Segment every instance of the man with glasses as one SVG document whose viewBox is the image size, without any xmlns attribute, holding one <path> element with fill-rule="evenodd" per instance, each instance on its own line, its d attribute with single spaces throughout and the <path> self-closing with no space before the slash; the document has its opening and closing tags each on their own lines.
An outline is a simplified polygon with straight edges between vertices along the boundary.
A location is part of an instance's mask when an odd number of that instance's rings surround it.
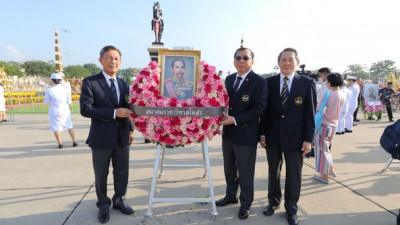
<svg viewBox="0 0 400 225">
<path fill-rule="evenodd" d="M 125 196 L 127 188 L 129 172 L 129 147 L 133 141 L 133 126 L 129 119 L 132 112 L 129 108 L 126 98 L 129 94 L 129 88 L 127 83 L 122 79 L 116 76 L 121 62 L 121 52 L 115 46 L 106 46 L 101 50 L 99 62 L 102 64 L 103 70 L 98 74 L 83 79 L 80 101 L 81 116 L 91 118 L 91 123 L 89 136 L 86 142 L 92 150 L 92 158 L 95 176 L 95 183 L 97 199 L 98 200 L 96 204 L 99 209 L 98 219 L 100 223 L 106 223 L 109 219 L 109 208 L 111 204 L 111 200 L 107 195 L 107 180 L 110 162 L 112 160 L 114 180 L 114 190 L 115 194 L 112 198 L 113 208 L 119 210 L 124 214 L 130 215 L 135 211 L 125 203 Z"/>
<path fill-rule="evenodd" d="M 262 213 L 267 216 L 271 216 L 280 206 L 282 196 L 281 189 L 280 177 L 284 156 L 286 168 L 285 190 L 284 195 L 287 220 L 290 225 L 295 225 L 299 224 L 297 213 L 298 209 L 297 205 L 300 195 L 303 158 L 311 149 L 311 144 L 313 140 L 315 125 L 314 119 L 317 101 L 315 84 L 312 78 L 297 74 L 296 71 L 300 63 L 297 51 L 292 48 L 286 48 L 278 55 L 278 65 L 280 69 L 280 74 L 267 78 L 268 96 L 266 109 L 261 119 L 260 140 L 260 145 L 266 149 L 268 164 L 268 204 Z"/>
<path fill-rule="evenodd" d="M 223 206 L 238 203 L 237 193 L 239 185 L 241 192 L 239 197 L 241 205 L 237 216 L 241 219 L 246 219 L 249 215 L 249 210 L 254 199 L 254 177 L 256 157 L 256 153 L 259 131 L 259 116 L 263 113 L 266 103 L 266 96 L 267 92 L 266 87 L 265 80 L 257 74 L 253 72 L 251 68 L 254 61 L 254 54 L 250 49 L 241 47 L 237 49 L 234 55 L 234 65 L 237 72 L 228 76 L 225 81 L 225 85 L 229 96 L 229 107 L 228 114 L 224 114 L 224 120 L 220 123 L 223 125 L 222 146 L 224 165 L 224 170 L 227 187 L 225 197 L 215 202 L 217 206 Z"/>
</svg>

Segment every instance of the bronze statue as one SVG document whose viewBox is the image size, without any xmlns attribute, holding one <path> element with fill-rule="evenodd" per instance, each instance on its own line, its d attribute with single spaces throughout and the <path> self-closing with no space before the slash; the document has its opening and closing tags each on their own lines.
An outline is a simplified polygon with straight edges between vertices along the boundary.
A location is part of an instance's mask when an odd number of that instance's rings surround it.
<svg viewBox="0 0 400 225">
<path fill-rule="evenodd" d="M 153 18 L 151 23 L 152 25 L 152 30 L 154 30 L 155 36 L 155 42 L 153 43 L 157 43 L 162 44 L 161 39 L 162 34 L 164 27 L 164 22 L 162 18 L 162 11 L 160 8 L 159 2 L 155 2 L 153 8 Z"/>
</svg>

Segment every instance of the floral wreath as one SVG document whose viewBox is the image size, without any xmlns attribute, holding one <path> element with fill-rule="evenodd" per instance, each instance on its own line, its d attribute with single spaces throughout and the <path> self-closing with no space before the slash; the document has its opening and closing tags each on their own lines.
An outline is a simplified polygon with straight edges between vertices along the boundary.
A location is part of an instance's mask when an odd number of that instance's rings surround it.
<svg viewBox="0 0 400 225">
<path fill-rule="evenodd" d="M 178 100 L 175 98 L 170 98 L 160 95 L 160 69 L 157 62 L 153 61 L 145 68 L 140 73 L 134 82 L 130 94 L 130 103 L 133 105 L 153 107 L 224 107 L 228 105 L 228 95 L 224 85 L 219 76 L 215 72 L 217 69 L 201 60 L 199 67 L 200 74 L 197 85 L 197 91 L 194 97 L 184 100 Z M 222 119 L 222 116 L 208 117 L 172 117 L 150 116 L 140 116 L 132 113 L 135 126 L 145 137 L 153 142 L 176 146 L 182 146 L 203 141 L 207 137 L 210 141 L 219 131 L 220 127 L 219 123 Z"/>
</svg>

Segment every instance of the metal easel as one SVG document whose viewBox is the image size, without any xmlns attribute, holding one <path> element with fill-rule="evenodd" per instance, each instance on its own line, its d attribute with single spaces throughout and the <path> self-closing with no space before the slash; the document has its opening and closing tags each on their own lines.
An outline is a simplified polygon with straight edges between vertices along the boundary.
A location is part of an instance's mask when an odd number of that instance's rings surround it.
<svg viewBox="0 0 400 225">
<path fill-rule="evenodd" d="M 178 164 L 164 165 L 165 152 L 166 144 L 157 145 L 155 162 L 152 181 L 151 188 L 149 196 L 148 209 L 144 216 L 148 217 L 153 215 L 152 208 L 153 203 L 166 202 L 173 202 L 177 203 L 186 202 L 204 202 L 211 203 L 212 207 L 211 215 L 214 216 L 218 215 L 216 208 L 214 191 L 210 164 L 207 139 L 205 139 L 201 145 L 203 156 L 203 165 L 182 165 Z M 204 167 L 204 171 L 203 178 L 204 178 L 208 175 L 209 186 L 210 192 L 210 197 L 206 198 L 157 198 L 153 195 L 155 195 L 155 189 L 157 178 L 160 178 L 163 174 L 163 167 Z M 158 177 L 157 174 L 159 167 L 160 170 Z M 160 155 L 161 157 L 161 165 L 160 162 Z"/>
</svg>

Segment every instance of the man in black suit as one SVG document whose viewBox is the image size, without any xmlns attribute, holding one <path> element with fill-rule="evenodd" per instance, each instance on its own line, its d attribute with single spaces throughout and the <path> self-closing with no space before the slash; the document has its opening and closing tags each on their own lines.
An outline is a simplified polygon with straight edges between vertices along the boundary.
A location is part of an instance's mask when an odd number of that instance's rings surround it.
<svg viewBox="0 0 400 225">
<path fill-rule="evenodd" d="M 98 74 L 88 77 L 83 80 L 80 102 L 81 116 L 92 118 L 89 136 L 86 142 L 92 150 L 92 158 L 95 176 L 96 192 L 98 200 L 96 204 L 99 209 L 98 220 L 102 223 L 108 222 L 109 218 L 109 208 L 111 204 L 111 199 L 107 197 L 107 178 L 109 171 L 110 159 L 112 161 L 114 180 L 114 189 L 115 193 L 112 199 L 114 209 L 119 209 L 122 213 L 130 215 L 135 211 L 124 203 L 127 188 L 129 172 L 129 147 L 133 141 L 133 126 L 129 119 L 132 112 L 130 109 L 126 98 L 129 94 L 129 86 L 125 81 L 117 76 L 117 72 L 121 62 L 121 52 L 113 46 L 105 46 L 101 51 L 99 60 L 103 67 L 103 71 Z"/>
<path fill-rule="evenodd" d="M 248 217 L 250 208 L 254 198 L 254 178 L 256 154 L 259 132 L 259 118 L 263 112 L 266 104 L 266 85 L 264 79 L 251 70 L 254 58 L 254 54 L 250 49 L 241 47 L 234 53 L 234 65 L 238 72 L 228 76 L 225 81 L 225 85 L 229 96 L 229 108 L 228 115 L 224 114 L 225 118 L 221 123 L 223 125 L 222 145 L 225 177 L 227 186 L 225 197 L 215 202 L 217 206 L 222 206 L 233 203 L 238 203 L 237 194 L 239 184 L 241 189 L 240 198 L 241 207 L 237 216 L 241 219 L 245 219 Z"/>
<path fill-rule="evenodd" d="M 296 50 L 291 48 L 286 48 L 279 54 L 278 63 L 281 74 L 267 78 L 268 94 L 267 106 L 260 123 L 261 127 L 260 132 L 260 143 L 262 147 L 266 147 L 269 168 L 268 199 L 269 203 L 263 211 L 264 215 L 271 216 L 279 206 L 282 198 L 280 182 L 280 176 L 284 155 L 286 167 L 285 195 L 284 195 L 288 224 L 298 224 L 297 212 L 298 208 L 297 205 L 300 195 L 303 158 L 310 150 L 313 139 L 315 126 L 314 118 L 317 99 L 315 86 L 314 82 L 311 78 L 297 74 L 296 70 L 299 64 L 299 58 Z"/>
</svg>

